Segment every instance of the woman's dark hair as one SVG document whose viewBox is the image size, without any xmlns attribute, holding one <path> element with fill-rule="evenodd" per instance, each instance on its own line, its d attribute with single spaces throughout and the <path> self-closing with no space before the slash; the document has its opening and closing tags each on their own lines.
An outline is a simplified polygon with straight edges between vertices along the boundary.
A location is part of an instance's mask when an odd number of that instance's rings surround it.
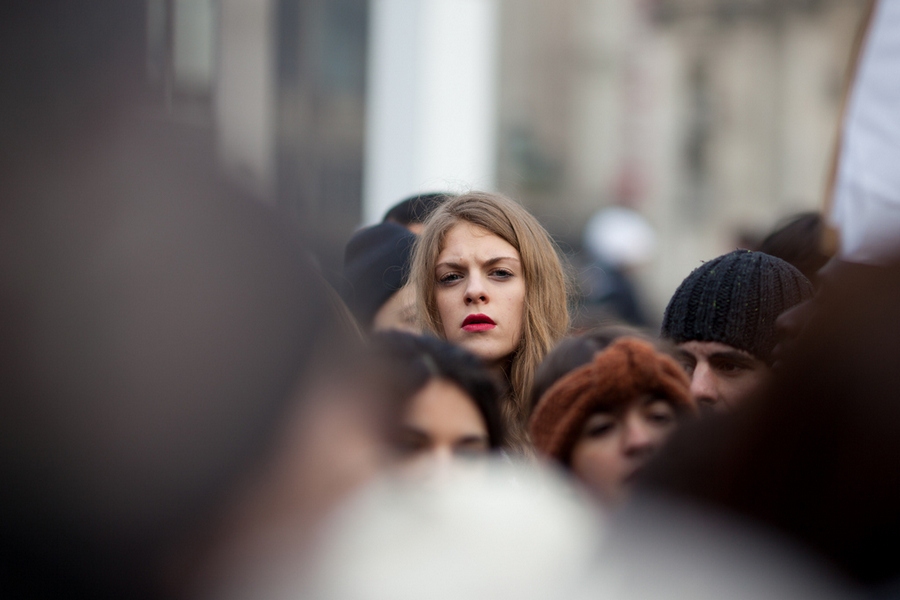
<svg viewBox="0 0 900 600">
<path fill-rule="evenodd" d="M 395 377 L 401 379 L 403 402 L 407 402 L 433 378 L 446 379 L 461 388 L 477 407 L 485 423 L 491 449 L 505 446 L 506 434 L 500 409 L 501 386 L 480 359 L 468 351 L 436 338 L 395 331 L 374 333 L 371 342 L 372 349 L 379 360 L 383 361 Z"/>
<path fill-rule="evenodd" d="M 536 372 L 530 400 L 530 407 L 533 411 L 540 399 L 553 384 L 570 372 L 591 362 L 596 353 L 603 350 L 620 337 L 635 337 L 659 345 L 659 341 L 640 329 L 625 325 L 609 325 L 592 330 L 577 336 L 565 338 L 544 359 Z M 657 349 L 671 354 L 670 349 L 666 346 Z"/>
<path fill-rule="evenodd" d="M 405 226 L 417 223 L 424 223 L 435 210 L 453 195 L 449 193 L 439 192 L 431 192 L 408 197 L 392 207 L 384 216 L 383 222 L 393 222 Z"/>
</svg>

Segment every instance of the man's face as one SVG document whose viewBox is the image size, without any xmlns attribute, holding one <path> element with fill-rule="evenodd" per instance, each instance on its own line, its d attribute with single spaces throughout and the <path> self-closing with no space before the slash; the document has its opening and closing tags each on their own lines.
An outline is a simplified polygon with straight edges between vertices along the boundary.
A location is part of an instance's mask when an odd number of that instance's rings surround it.
<svg viewBox="0 0 900 600">
<path fill-rule="evenodd" d="M 701 410 L 711 408 L 718 411 L 730 411 L 759 389 L 766 382 L 771 370 L 764 362 L 745 351 L 717 342 L 688 341 L 678 345 L 680 359 L 691 379 L 691 393 Z"/>
</svg>

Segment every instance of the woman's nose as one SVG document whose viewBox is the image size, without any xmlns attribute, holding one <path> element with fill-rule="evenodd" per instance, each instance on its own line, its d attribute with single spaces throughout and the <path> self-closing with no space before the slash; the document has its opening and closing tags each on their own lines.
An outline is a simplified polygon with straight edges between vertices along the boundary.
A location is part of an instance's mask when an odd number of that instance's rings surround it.
<svg viewBox="0 0 900 600">
<path fill-rule="evenodd" d="M 626 422 L 624 429 L 624 439 L 625 453 L 634 455 L 637 454 L 641 455 L 652 453 L 656 447 L 657 443 L 657 436 L 654 435 L 650 425 L 642 421 L 642 419 L 636 418 Z"/>
<path fill-rule="evenodd" d="M 480 302 L 486 302 L 488 299 L 483 279 L 478 276 L 473 276 L 468 279 L 465 299 L 467 303 Z"/>
</svg>

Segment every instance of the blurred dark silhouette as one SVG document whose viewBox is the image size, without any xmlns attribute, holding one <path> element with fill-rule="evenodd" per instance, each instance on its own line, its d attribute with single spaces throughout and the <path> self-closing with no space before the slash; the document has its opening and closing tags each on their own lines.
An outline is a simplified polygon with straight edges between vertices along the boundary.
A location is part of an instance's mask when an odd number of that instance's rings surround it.
<svg viewBox="0 0 900 600">
<path fill-rule="evenodd" d="M 635 272 L 650 261 L 656 250 L 656 234 L 652 227 L 642 215 L 634 210 L 618 206 L 611 206 L 599 210 L 589 219 L 584 228 L 582 244 L 585 252 L 578 266 L 581 301 L 575 324 L 576 331 L 584 331 L 596 326 L 623 323 L 643 328 L 652 324 L 646 313 L 635 278 Z"/>
<path fill-rule="evenodd" d="M 813 285 L 817 287 L 817 273 L 830 258 L 823 252 L 822 241 L 824 230 L 824 224 L 821 215 L 816 212 L 806 212 L 790 217 L 781 223 L 771 232 L 765 238 L 758 247 L 759 251 L 782 259 L 791 264 L 807 277 Z"/>
<path fill-rule="evenodd" d="M 411 253 L 416 239 L 416 235 L 398 224 L 387 222 L 374 225 L 357 231 L 347 244 L 345 250 L 343 275 L 346 285 L 342 297 L 362 329 L 368 332 L 375 330 L 392 328 L 417 331 L 414 290 L 404 288 L 408 282 Z"/>
<path fill-rule="evenodd" d="M 657 464 L 650 484 L 657 489 L 725 510 L 788 535 L 827 560 L 857 582 L 876 590 L 896 589 L 900 569 L 891 550 L 900 539 L 900 477 L 896 468 L 900 457 L 900 402 L 900 369 L 896 368 L 900 349 L 900 262 L 883 268 L 845 269 L 835 274 L 835 283 L 820 290 L 807 326 L 787 353 L 768 390 L 729 419 L 702 423 L 672 439 L 671 451 Z"/>
<path fill-rule="evenodd" d="M 0 170 L 0 455 L 0 596 L 20 598 L 90 597 L 145 598 L 181 595 L 180 582 L 167 581 L 167 569 L 184 572 L 173 579 L 190 579 L 190 567 L 169 564 L 211 529 L 236 488 L 267 459 L 284 417 L 295 412 L 310 358 L 323 355 L 323 343 L 352 349 L 354 333 L 316 270 L 310 266 L 302 240 L 280 216 L 222 181 L 207 139 L 176 124 L 147 118 L 142 108 L 143 30 L 146 3 L 114 0 L 53 0 L 45 2 L 8 1 L 0 11 Z"/>
<path fill-rule="evenodd" d="M 388 210 L 384 217 L 383 222 L 392 222 L 403 226 L 416 234 L 420 234 L 426 220 L 440 205 L 452 196 L 452 194 L 443 192 L 430 192 L 411 196 L 401 201 Z"/>
<path fill-rule="evenodd" d="M 324 284 L 305 259 L 303 247 L 266 209 L 195 171 L 186 173 L 173 161 L 145 154 L 166 144 L 135 142 L 132 154 L 145 153 L 126 173 L 106 174 L 103 160 L 81 160 L 76 176 L 47 172 L 68 193 L 57 202 L 48 194 L 25 210 L 1 220 L 0 311 L 3 412 L 0 436 L 2 446 L 4 574 L 18 594 L 39 583 L 37 596 L 81 589 L 93 595 L 154 595 L 149 583 L 161 557 L 154 555 L 209 512 L 235 478 L 258 460 L 284 411 L 320 335 L 342 336 L 342 325 L 325 304 Z M 140 594 L 129 587 L 140 581 Z"/>
</svg>

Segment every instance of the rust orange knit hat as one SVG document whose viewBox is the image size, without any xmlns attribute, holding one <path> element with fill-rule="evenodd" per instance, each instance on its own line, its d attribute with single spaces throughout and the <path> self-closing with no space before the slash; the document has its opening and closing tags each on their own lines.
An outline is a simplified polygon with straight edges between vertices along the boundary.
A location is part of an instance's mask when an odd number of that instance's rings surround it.
<svg viewBox="0 0 900 600">
<path fill-rule="evenodd" d="M 537 451 L 566 464 L 584 423 L 598 406 L 613 406 L 631 401 L 644 394 L 651 393 L 671 401 L 677 409 L 696 412 L 696 406 L 690 395 L 690 380 L 681 366 L 672 358 L 658 351 L 648 342 L 634 338 L 621 338 L 596 355 L 590 363 L 572 371 L 555 383 L 540 400 L 530 422 L 531 437 Z"/>
</svg>

